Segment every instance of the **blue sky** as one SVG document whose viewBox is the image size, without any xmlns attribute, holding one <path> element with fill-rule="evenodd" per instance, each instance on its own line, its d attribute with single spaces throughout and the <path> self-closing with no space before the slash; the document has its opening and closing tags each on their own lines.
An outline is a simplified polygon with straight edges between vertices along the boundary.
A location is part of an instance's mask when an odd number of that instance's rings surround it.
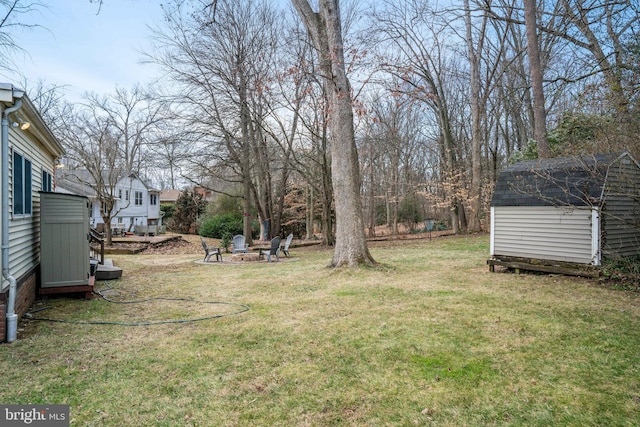
<svg viewBox="0 0 640 427">
<path fill-rule="evenodd" d="M 22 86 L 25 77 L 31 85 L 41 79 L 49 84 L 66 85 L 65 92 L 68 98 L 77 99 L 86 91 L 104 94 L 112 92 L 116 86 L 128 88 L 138 83 L 147 84 L 160 74 L 154 66 L 140 63 L 140 50 L 144 50 L 149 44 L 150 30 L 146 27 L 162 20 L 161 0 L 105 0 L 99 14 L 97 5 L 85 0 L 50 0 L 45 2 L 48 6 L 20 20 L 43 27 L 14 34 L 14 39 L 27 53 L 16 53 L 15 63 L 24 77 L 0 71 L 0 81 Z"/>
</svg>

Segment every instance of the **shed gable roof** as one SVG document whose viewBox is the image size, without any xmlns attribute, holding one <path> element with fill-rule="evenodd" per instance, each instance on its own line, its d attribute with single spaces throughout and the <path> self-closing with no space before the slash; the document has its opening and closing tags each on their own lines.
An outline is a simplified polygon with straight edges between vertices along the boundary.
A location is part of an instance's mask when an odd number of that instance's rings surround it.
<svg viewBox="0 0 640 427">
<path fill-rule="evenodd" d="M 590 156 L 547 159 L 520 162 L 506 168 L 499 174 L 492 198 L 491 206 L 587 206 L 598 205 L 602 200 L 610 166 L 625 157 L 633 161 L 628 153 L 618 154 L 609 153 Z"/>
</svg>

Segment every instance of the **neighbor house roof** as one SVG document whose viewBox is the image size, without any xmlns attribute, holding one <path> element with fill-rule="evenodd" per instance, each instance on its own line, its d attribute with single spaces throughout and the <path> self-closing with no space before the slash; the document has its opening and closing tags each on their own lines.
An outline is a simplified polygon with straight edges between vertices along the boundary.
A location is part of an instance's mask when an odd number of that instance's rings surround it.
<svg viewBox="0 0 640 427">
<path fill-rule="evenodd" d="M 180 190 L 172 189 L 168 189 L 166 190 L 162 190 L 159 197 L 161 203 L 175 203 L 179 196 L 180 196 L 181 192 Z"/>
<path fill-rule="evenodd" d="M 86 170 L 80 169 L 71 170 L 64 168 L 57 169 L 56 184 L 56 191 L 61 193 L 72 194 L 94 198 L 96 197 L 96 190 L 89 184 L 94 182 L 94 180 L 90 173 Z"/>
<path fill-rule="evenodd" d="M 56 180 L 56 184 L 57 192 L 80 195 L 92 198 L 96 198 L 96 192 L 94 186 L 95 180 L 91 173 L 85 169 L 67 169 L 63 168 L 59 170 Z M 143 180 L 136 175 L 132 173 L 125 176 L 136 178 L 140 180 L 150 193 L 159 193 L 159 191 L 152 188 Z M 109 172 L 103 172 L 104 182 L 109 183 Z M 123 179 L 125 178 L 119 178 L 118 183 Z"/>
<path fill-rule="evenodd" d="M 520 162 L 506 168 L 499 174 L 492 198 L 491 206 L 588 206 L 597 204 L 601 201 L 609 167 L 615 162 L 625 156 L 632 160 L 628 153 L 618 154 L 611 153 L 588 156 L 533 160 Z"/>
</svg>

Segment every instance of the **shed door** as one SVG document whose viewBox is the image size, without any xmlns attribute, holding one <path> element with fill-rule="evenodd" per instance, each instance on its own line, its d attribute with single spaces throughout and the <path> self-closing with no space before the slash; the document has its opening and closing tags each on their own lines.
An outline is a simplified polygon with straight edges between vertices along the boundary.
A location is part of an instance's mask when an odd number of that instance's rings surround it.
<svg viewBox="0 0 640 427">
<path fill-rule="evenodd" d="M 41 193 L 41 288 L 68 286 L 77 286 L 89 284 L 89 244 L 88 240 L 89 222 L 89 206 L 86 198 L 53 193 Z"/>
</svg>

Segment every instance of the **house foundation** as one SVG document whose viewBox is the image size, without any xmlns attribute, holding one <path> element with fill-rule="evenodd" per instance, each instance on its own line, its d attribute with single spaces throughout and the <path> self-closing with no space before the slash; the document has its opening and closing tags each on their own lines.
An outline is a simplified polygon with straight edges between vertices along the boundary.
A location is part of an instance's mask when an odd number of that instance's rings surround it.
<svg viewBox="0 0 640 427">
<path fill-rule="evenodd" d="M 17 291 L 15 303 L 15 312 L 18 316 L 18 322 L 33 304 L 36 298 L 37 276 L 36 270 L 34 269 L 21 277 L 17 282 Z M 5 342 L 7 330 L 6 311 L 8 295 L 8 287 L 6 290 L 0 293 L 0 313 L 2 321 L 0 323 L 0 342 Z"/>
</svg>

